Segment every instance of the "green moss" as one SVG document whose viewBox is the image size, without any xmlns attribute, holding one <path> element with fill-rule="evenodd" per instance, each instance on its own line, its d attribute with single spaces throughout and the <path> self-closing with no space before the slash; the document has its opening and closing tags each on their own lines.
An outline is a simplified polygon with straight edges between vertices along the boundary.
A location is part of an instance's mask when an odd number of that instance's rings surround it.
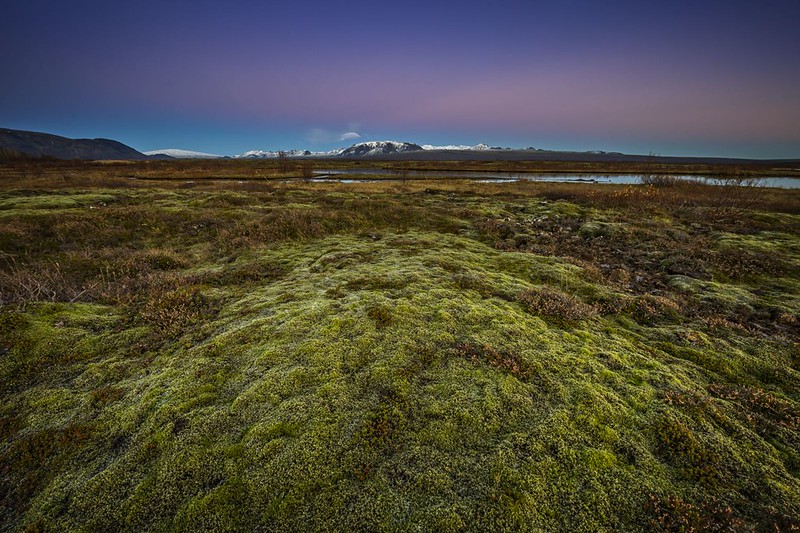
<svg viewBox="0 0 800 533">
<path fill-rule="evenodd" d="M 91 206 L 92 207 L 103 207 L 115 201 L 116 197 L 109 194 L 87 193 L 74 193 L 70 194 L 53 195 L 43 194 L 31 196 L 22 196 L 7 198 L 0 198 L 0 211 L 11 210 L 27 211 L 74 208 Z"/>
<path fill-rule="evenodd" d="M 626 224 L 620 223 L 590 221 L 581 225 L 578 230 L 578 234 L 585 239 L 608 238 L 623 236 L 626 232 Z"/>
<path fill-rule="evenodd" d="M 108 279 L 127 286 L 126 298 L 57 303 L 27 302 L 0 310 L 0 377 L 6 385 L 0 397 L 0 459 L 5 468 L 0 519 L 11 529 L 38 525 L 60 530 L 476 530 L 639 530 L 656 527 L 783 526 L 800 513 L 799 353 L 791 319 L 800 310 L 797 279 L 786 273 L 763 285 L 679 276 L 649 277 L 655 271 L 631 270 L 628 280 L 609 276 L 615 266 L 571 255 L 569 245 L 547 254 L 480 241 L 486 216 L 521 217 L 519 233 L 532 243 L 555 231 L 583 247 L 624 236 L 626 246 L 648 248 L 648 238 L 695 239 L 680 210 L 654 224 L 620 209 L 591 208 L 571 202 L 439 192 L 376 194 L 277 189 L 275 194 L 189 191 L 130 192 L 125 206 L 111 206 L 113 225 L 99 213 L 80 222 L 105 221 L 85 242 L 89 262 L 128 250 L 132 262 L 143 265 Z M 68 238 L 65 227 L 42 238 L 64 254 L 83 237 Z M 774 245 L 790 257 L 797 236 L 783 228 Z M 24 252 L 40 260 L 52 258 L 45 245 Z M 31 207 L 16 209 L 42 221 L 54 221 Z M 770 232 L 752 238 L 769 245 Z"/>
</svg>

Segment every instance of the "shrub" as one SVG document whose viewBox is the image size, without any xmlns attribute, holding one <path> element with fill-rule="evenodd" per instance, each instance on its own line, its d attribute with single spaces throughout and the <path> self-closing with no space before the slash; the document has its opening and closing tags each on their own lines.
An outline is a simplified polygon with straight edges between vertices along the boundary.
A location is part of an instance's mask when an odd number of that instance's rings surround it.
<svg viewBox="0 0 800 533">
<path fill-rule="evenodd" d="M 158 332 L 169 335 L 179 335 L 184 328 L 216 314 L 217 309 L 214 302 L 205 296 L 198 287 L 183 287 L 173 290 L 161 287 L 155 289 L 141 309 L 139 315 L 143 321 L 154 326 Z"/>
<path fill-rule="evenodd" d="M 648 497 L 647 508 L 651 516 L 650 525 L 655 530 L 667 532 L 720 531 L 740 531 L 747 530 L 743 521 L 735 516 L 732 508 L 715 501 L 709 503 L 698 505 L 687 502 L 676 496 L 660 496 L 653 494 Z"/>
<path fill-rule="evenodd" d="M 82 283 L 66 272 L 60 263 L 52 260 L 35 264 L 25 264 L 17 263 L 13 258 L 7 261 L 6 269 L 0 270 L 0 305 L 40 301 L 55 302 L 72 302 L 89 300 L 89 295 L 100 283 Z"/>
<path fill-rule="evenodd" d="M 757 421 L 760 426 L 775 425 L 795 431 L 800 430 L 800 409 L 790 402 L 780 398 L 760 388 L 746 386 L 726 385 L 715 384 L 709 387 L 709 391 L 718 398 L 733 402 L 743 407 L 747 413 L 748 421 Z"/>
<path fill-rule="evenodd" d="M 666 297 L 656 295 L 646 294 L 647 295 L 638 296 L 629 300 L 629 306 L 628 311 L 635 320 L 642 324 L 651 324 L 660 319 L 671 319 L 677 316 L 679 308 L 678 304 Z"/>
<path fill-rule="evenodd" d="M 134 259 L 143 261 L 149 267 L 156 270 L 170 270 L 187 267 L 187 263 L 183 258 L 171 250 L 163 249 L 149 249 L 134 255 Z"/>
<path fill-rule="evenodd" d="M 762 276 L 779 277 L 793 272 L 794 269 L 783 253 L 779 252 L 764 253 L 736 248 L 727 248 L 714 253 L 711 257 L 712 266 L 730 280 L 745 280 L 757 278 Z"/>
<path fill-rule="evenodd" d="M 564 324 L 573 324 L 592 317 L 596 315 L 597 311 L 595 307 L 585 303 L 576 297 L 551 288 L 539 288 L 524 291 L 518 295 L 517 299 L 528 312 Z"/>
<path fill-rule="evenodd" d="M 264 262 L 255 262 L 251 263 L 244 263 L 227 266 L 221 271 L 199 274 L 196 278 L 201 283 L 205 283 L 214 286 L 236 286 L 257 283 L 270 283 L 280 278 L 285 275 L 287 271 L 285 267 L 277 264 Z"/>
<path fill-rule="evenodd" d="M 507 372 L 522 380 L 528 379 L 531 375 L 532 371 L 530 366 L 527 361 L 516 354 L 509 352 L 502 352 L 487 344 L 481 344 L 465 341 L 457 344 L 455 348 L 456 355 L 477 364 L 488 364 L 503 371 Z"/>
<path fill-rule="evenodd" d="M 644 185 L 655 187 L 673 187 L 687 184 L 688 180 L 687 179 L 665 174 L 644 174 L 640 176 L 640 182 Z"/>
<path fill-rule="evenodd" d="M 739 173 L 735 173 L 710 180 L 712 186 L 710 190 L 713 199 L 711 205 L 714 215 L 731 215 L 736 216 L 742 214 L 746 210 L 758 205 L 765 194 L 765 189 L 761 178 L 749 176 Z"/>
<path fill-rule="evenodd" d="M 303 161 L 300 166 L 300 173 L 302 178 L 307 181 L 311 180 L 314 176 L 314 169 L 313 165 L 311 161 Z"/>
</svg>

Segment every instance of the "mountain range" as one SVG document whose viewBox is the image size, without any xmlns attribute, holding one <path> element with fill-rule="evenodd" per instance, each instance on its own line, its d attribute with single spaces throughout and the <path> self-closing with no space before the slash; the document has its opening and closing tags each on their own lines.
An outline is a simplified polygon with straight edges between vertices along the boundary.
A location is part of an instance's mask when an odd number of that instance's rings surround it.
<svg viewBox="0 0 800 533">
<path fill-rule="evenodd" d="M 312 152 L 308 150 L 270 151 L 251 151 L 235 156 L 237 158 L 277 158 L 282 154 L 287 157 L 343 157 L 350 158 L 386 156 L 404 154 L 411 152 L 430 151 L 471 151 L 504 150 L 500 147 L 491 147 L 485 144 L 480 144 L 472 146 L 464 145 L 449 145 L 445 146 L 423 145 L 408 142 L 390 141 L 368 141 L 354 144 L 350 147 L 324 152 Z"/>
<path fill-rule="evenodd" d="M 75 159 L 82 160 L 135 160 L 158 159 L 210 159 L 226 157 L 219 155 L 189 150 L 172 148 L 149 151 L 142 153 L 120 142 L 108 139 L 74 139 L 45 133 L 6 129 L 0 129 L 0 146 L 6 154 L 22 155 L 35 158 Z M 488 145 L 435 147 L 428 145 L 424 147 L 414 143 L 391 141 L 369 141 L 355 144 L 349 147 L 325 152 L 314 152 L 307 150 L 272 151 L 264 150 L 252 150 L 233 157 L 245 159 L 265 159 L 283 157 L 345 157 L 349 158 L 386 156 L 426 150 L 450 149 L 455 150 L 484 150 L 489 149 Z"/>
<path fill-rule="evenodd" d="M 409 142 L 389 141 L 369 141 L 354 144 L 350 147 L 324 152 L 314 152 L 307 150 L 278 151 L 256 150 L 245 152 L 233 157 L 240 159 L 303 158 L 330 158 L 443 161 L 554 161 L 609 162 L 641 162 L 651 160 L 652 156 L 623 154 L 618 152 L 591 151 L 577 152 L 544 150 L 531 147 L 516 149 L 505 148 L 483 144 L 473 145 L 421 145 Z M 229 157 L 175 148 L 150 151 L 143 153 L 115 140 L 99 138 L 95 139 L 71 139 L 51 134 L 0 128 L 0 159 L 15 159 L 21 157 L 92 160 L 202 159 Z M 751 163 L 770 164 L 780 163 L 795 166 L 800 164 L 799 160 L 766 160 L 702 157 L 684 157 L 658 156 L 658 162 L 677 164 L 747 164 Z"/>
</svg>

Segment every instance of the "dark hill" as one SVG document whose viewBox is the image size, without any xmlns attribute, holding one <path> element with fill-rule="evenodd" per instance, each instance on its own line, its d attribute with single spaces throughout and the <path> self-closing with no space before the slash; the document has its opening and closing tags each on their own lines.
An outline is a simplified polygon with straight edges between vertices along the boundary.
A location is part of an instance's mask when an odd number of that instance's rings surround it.
<svg viewBox="0 0 800 533">
<path fill-rule="evenodd" d="M 138 160 L 149 159 L 151 158 L 126 145 L 117 141 L 108 139 L 73 139 L 44 133 L 7 129 L 0 129 L 0 148 L 21 153 L 33 157 L 50 157 L 60 159 L 100 160 Z"/>
</svg>

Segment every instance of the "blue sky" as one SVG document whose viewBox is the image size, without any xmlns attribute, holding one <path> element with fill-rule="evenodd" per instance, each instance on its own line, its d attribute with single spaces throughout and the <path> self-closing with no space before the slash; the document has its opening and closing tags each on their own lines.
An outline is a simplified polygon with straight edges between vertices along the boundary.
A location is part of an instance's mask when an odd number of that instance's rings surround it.
<svg viewBox="0 0 800 533">
<path fill-rule="evenodd" d="M 112 137 L 141 150 L 176 147 L 231 155 L 252 149 L 308 148 L 322 150 L 353 143 L 354 138 L 340 140 L 346 132 L 358 133 L 363 140 L 390 139 L 435 144 L 492 144 L 574 150 L 602 150 L 671 155 L 708 155 L 754 157 L 800 157 L 800 33 L 796 29 L 800 8 L 798 0 L 664 2 L 534 2 L 340 2 L 300 1 L 291 3 L 186 1 L 125 3 L 84 1 L 60 2 L 34 0 L 5 6 L 0 25 L 0 66 L 6 74 L 0 88 L 0 126 L 49 132 L 72 137 Z"/>
</svg>

